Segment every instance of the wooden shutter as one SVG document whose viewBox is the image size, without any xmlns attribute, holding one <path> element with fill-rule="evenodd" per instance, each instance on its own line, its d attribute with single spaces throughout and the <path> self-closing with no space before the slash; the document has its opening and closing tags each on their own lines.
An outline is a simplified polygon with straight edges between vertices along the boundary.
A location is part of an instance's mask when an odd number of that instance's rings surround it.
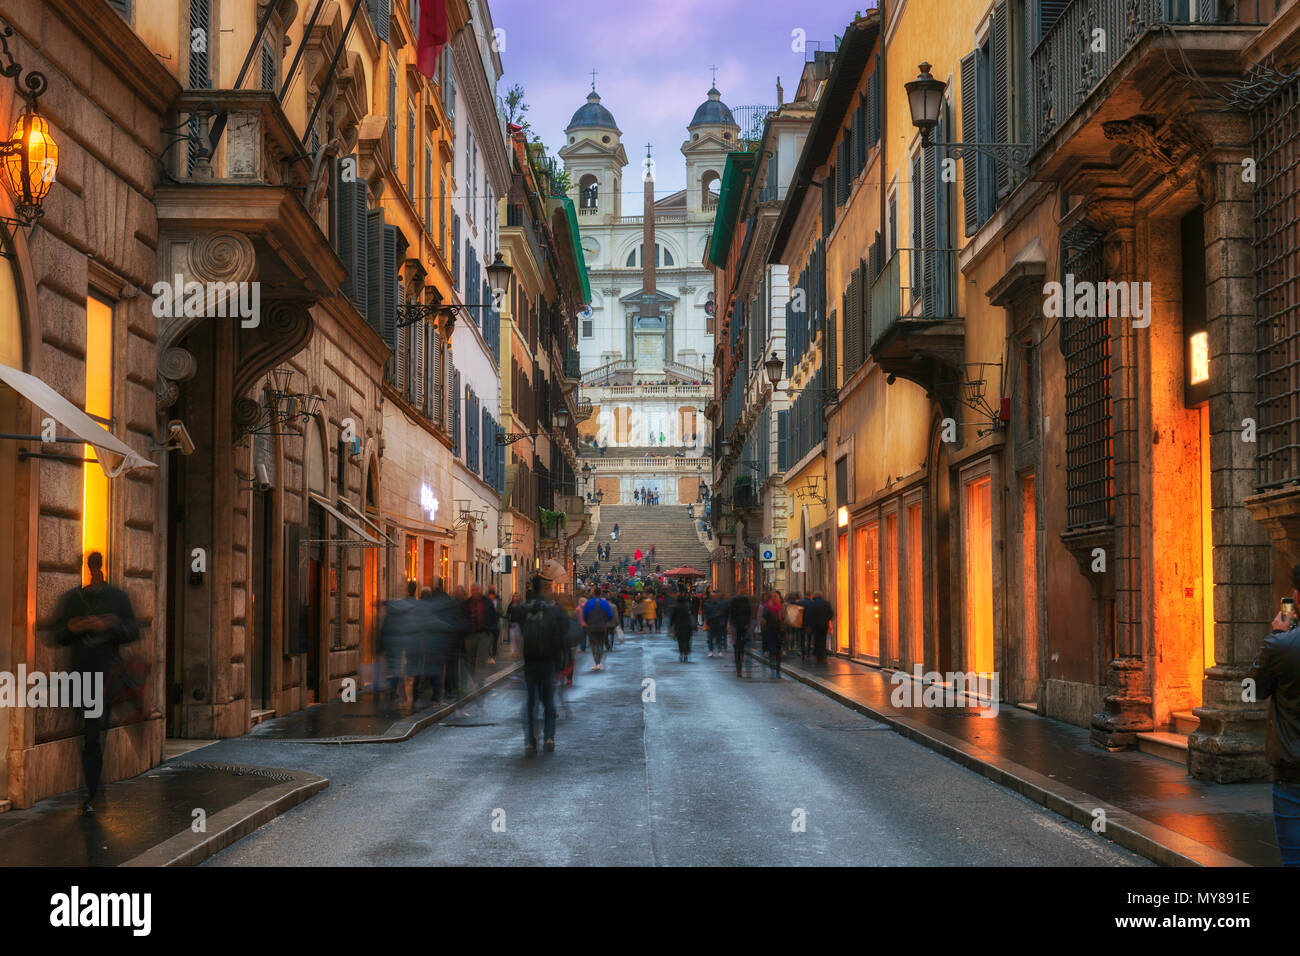
<svg viewBox="0 0 1300 956">
<path fill-rule="evenodd" d="M 1031 0 L 1031 5 L 1037 14 L 1035 27 L 1034 44 L 1041 42 L 1050 28 L 1069 5 L 1072 0 Z"/>
<path fill-rule="evenodd" d="M 461 372 L 457 369 L 454 373 L 452 397 L 453 401 L 452 412 L 452 431 L 454 454 L 458 457 L 462 455 L 461 430 Z"/>
<path fill-rule="evenodd" d="M 881 116 L 880 57 L 878 53 L 875 57 L 874 69 L 868 80 L 868 100 L 867 104 L 868 112 L 867 139 L 868 146 L 873 145 L 879 141 L 881 135 L 880 122 Z"/>
<path fill-rule="evenodd" d="M 426 388 L 428 373 L 426 342 L 429 332 L 426 322 L 422 320 L 409 327 L 414 333 L 415 347 L 414 364 L 415 376 L 414 402 L 417 408 L 423 409 L 425 405 Z"/>
<path fill-rule="evenodd" d="M 961 89 L 962 142 L 976 142 L 978 134 L 978 98 L 976 52 L 972 52 L 961 59 L 960 79 Z M 964 232 L 966 236 L 972 236 L 977 231 L 982 222 L 980 211 L 978 160 L 975 153 L 967 153 L 962 159 L 963 177 Z"/>
<path fill-rule="evenodd" d="M 370 10 L 373 25 L 380 41 L 385 43 L 389 42 L 390 0 L 367 0 Z"/>
<path fill-rule="evenodd" d="M 426 396 L 426 403 L 431 421 L 439 425 L 443 424 L 445 403 L 442 397 L 442 373 L 443 363 L 441 334 L 437 329 L 429 328 L 428 373 L 428 384 Z"/>
<path fill-rule="evenodd" d="M 991 25 L 990 49 L 991 59 L 992 136 L 995 143 L 1006 144 L 1011 142 L 1009 91 L 1010 87 L 1009 76 L 1010 65 L 1009 56 L 1010 43 L 1008 7 L 1007 0 L 1001 0 L 995 7 Z M 990 215 L 997 202 L 1009 191 L 1011 184 L 1011 169 L 1006 163 L 996 163 L 993 168 L 995 188 L 990 209 Z"/>
<path fill-rule="evenodd" d="M 444 404 L 443 422 L 445 431 L 450 435 L 454 435 L 456 420 L 455 408 L 458 396 L 457 391 L 458 377 L 450 351 L 444 354 L 443 374 L 444 382 L 443 400 Z"/>
<path fill-rule="evenodd" d="M 386 333 L 383 324 L 385 285 L 383 280 L 384 270 L 384 246 L 385 220 L 383 208 L 368 211 L 366 219 L 367 225 L 367 276 L 366 291 L 368 318 L 371 324 L 393 349 L 395 344 Z"/>
<path fill-rule="evenodd" d="M 110 5 L 117 12 L 130 22 L 130 0 L 109 0 Z"/>
</svg>

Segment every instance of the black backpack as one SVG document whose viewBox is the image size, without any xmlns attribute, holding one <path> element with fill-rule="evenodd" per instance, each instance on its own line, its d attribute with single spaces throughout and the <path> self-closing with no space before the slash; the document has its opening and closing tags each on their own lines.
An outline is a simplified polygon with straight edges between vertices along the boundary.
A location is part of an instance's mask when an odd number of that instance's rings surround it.
<svg viewBox="0 0 1300 956">
<path fill-rule="evenodd" d="M 541 662 L 553 657 L 553 625 L 548 619 L 548 605 L 538 599 L 527 605 L 521 628 L 523 643 L 523 655 L 525 662 Z"/>
</svg>

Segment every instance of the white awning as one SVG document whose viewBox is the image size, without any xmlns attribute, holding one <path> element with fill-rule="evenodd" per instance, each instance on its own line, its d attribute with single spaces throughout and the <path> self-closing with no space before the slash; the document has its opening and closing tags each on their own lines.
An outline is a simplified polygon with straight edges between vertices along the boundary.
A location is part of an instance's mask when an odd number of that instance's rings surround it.
<svg viewBox="0 0 1300 956">
<path fill-rule="evenodd" d="M 361 511 L 344 498 L 340 498 L 341 505 L 375 531 L 376 534 L 390 544 L 396 543 L 374 522 Z"/>
<path fill-rule="evenodd" d="M 98 462 L 106 476 L 114 478 L 126 470 L 137 468 L 157 468 L 156 464 L 141 455 L 37 377 L 0 363 L 0 380 L 52 417 L 64 428 L 96 449 Z"/>
<path fill-rule="evenodd" d="M 380 542 L 367 533 L 360 525 L 337 509 L 325 497 L 311 491 L 311 497 L 319 506 L 353 532 L 365 543 L 374 546 L 379 546 Z"/>
</svg>

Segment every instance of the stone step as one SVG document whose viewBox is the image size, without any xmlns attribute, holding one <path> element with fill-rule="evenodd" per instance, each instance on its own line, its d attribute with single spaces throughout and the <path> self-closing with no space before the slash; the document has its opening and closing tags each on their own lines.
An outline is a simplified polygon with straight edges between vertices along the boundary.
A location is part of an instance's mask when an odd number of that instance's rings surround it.
<svg viewBox="0 0 1300 956">
<path fill-rule="evenodd" d="M 1188 735 L 1166 732 L 1141 732 L 1137 734 L 1139 751 L 1183 766 L 1187 765 Z"/>
<path fill-rule="evenodd" d="M 1172 715 L 1174 731 L 1180 734 L 1189 735 L 1199 728 L 1199 718 L 1189 711 L 1175 712 Z"/>
</svg>

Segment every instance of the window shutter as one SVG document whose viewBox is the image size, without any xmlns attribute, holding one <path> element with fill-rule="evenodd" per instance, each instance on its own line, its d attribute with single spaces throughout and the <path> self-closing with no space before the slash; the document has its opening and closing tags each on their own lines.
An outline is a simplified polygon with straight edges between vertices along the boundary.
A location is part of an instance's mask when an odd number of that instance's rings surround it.
<svg viewBox="0 0 1300 956">
<path fill-rule="evenodd" d="M 962 58 L 960 72 L 961 94 L 962 142 L 976 142 L 978 134 L 978 105 L 976 51 Z M 978 160 L 975 153 L 967 153 L 963 158 L 963 195 L 965 236 L 971 236 L 977 231 L 982 221 L 980 213 Z"/>
<path fill-rule="evenodd" d="M 991 53 L 992 134 L 994 142 L 1004 144 L 1011 143 L 1009 90 L 1009 24 L 1007 0 L 1000 0 L 995 8 L 992 20 L 990 49 Z M 1000 199 L 1009 191 L 1011 184 L 1011 170 L 1004 162 L 994 165 L 995 192 L 991 198 L 990 213 Z"/>
<path fill-rule="evenodd" d="M 497 482 L 496 486 L 499 494 L 505 494 L 505 444 L 498 443 L 495 450 L 497 465 Z M 504 430 L 498 422 L 495 428 L 496 436 L 504 435 Z"/>
<path fill-rule="evenodd" d="M 275 91 L 276 67 L 274 45 L 270 39 L 263 40 L 261 51 L 261 90 Z"/>
<path fill-rule="evenodd" d="M 453 282 L 459 283 L 460 279 L 460 218 L 458 214 L 453 213 L 452 224 L 452 274 Z"/>
<path fill-rule="evenodd" d="M 426 343 L 429 331 L 425 322 L 422 320 L 408 327 L 413 333 L 415 342 L 414 369 L 415 373 L 414 404 L 421 409 L 425 408 L 426 385 L 428 373 Z"/>
<path fill-rule="evenodd" d="M 873 145 L 879 141 L 881 134 L 880 124 L 881 115 L 880 58 L 878 53 L 875 58 L 875 67 L 868 81 L 868 146 Z"/>
<path fill-rule="evenodd" d="M 342 174 L 346 164 L 355 163 L 352 157 L 344 157 L 335 162 L 335 173 L 334 210 L 335 214 L 334 247 L 347 270 L 340 289 L 344 295 L 355 303 L 359 297 L 364 298 L 365 292 L 364 285 L 359 285 L 356 268 L 358 238 L 365 235 L 364 219 L 362 229 L 358 230 L 355 197 L 357 183 L 345 181 Z"/>
<path fill-rule="evenodd" d="M 845 129 L 837 148 L 836 206 L 842 205 L 846 201 L 848 193 L 849 171 L 849 152 L 848 148 L 851 137 Z"/>
<path fill-rule="evenodd" d="M 910 283 L 911 287 L 909 303 L 919 295 L 922 278 L 921 270 L 923 239 L 923 206 L 924 182 L 922 176 L 922 157 L 919 151 L 912 161 L 911 176 L 911 224 Z"/>
<path fill-rule="evenodd" d="M 457 375 L 451 354 L 449 350 L 444 353 L 443 371 L 444 389 L 442 395 L 444 406 L 443 422 L 445 431 L 454 437 L 456 421 L 455 412 L 457 397 Z"/>
<path fill-rule="evenodd" d="M 932 185 L 933 228 L 931 246 L 933 250 L 927 257 L 930 261 L 931 281 L 934 297 L 927 307 L 932 309 L 927 314 L 933 317 L 942 317 L 948 315 L 953 304 L 950 300 L 952 285 L 949 274 L 954 259 L 945 252 L 954 245 L 950 223 L 952 200 L 951 184 L 935 173 L 941 168 L 946 156 L 946 147 L 935 146 L 931 151 L 930 181 Z M 937 132 L 937 142 L 948 142 L 952 121 L 950 108 L 946 102 L 942 107 Z"/>
<path fill-rule="evenodd" d="M 130 0 L 109 0 L 110 6 L 130 22 Z"/>
<path fill-rule="evenodd" d="M 398 343 L 398 325 L 397 296 L 399 285 L 397 270 L 397 227 L 385 225 L 383 229 L 383 261 L 381 278 L 383 299 L 381 315 L 385 340 L 395 347 Z"/>
<path fill-rule="evenodd" d="M 426 405 L 431 421 L 439 425 L 443 423 L 444 406 L 442 386 L 442 373 L 443 361 L 441 335 L 435 328 L 429 328 L 428 383 L 426 397 Z"/>
<path fill-rule="evenodd" d="M 461 374 L 458 369 L 454 374 L 452 395 L 453 399 L 452 432 L 454 454 L 458 457 L 462 455 L 461 430 Z"/>
<path fill-rule="evenodd" d="M 194 89 L 206 89 L 211 87 L 210 68 L 210 52 L 212 48 L 212 41 L 210 25 L 210 0 L 190 0 L 190 37 L 195 29 L 203 31 L 204 42 L 201 50 L 195 50 L 193 43 L 187 44 L 189 51 L 189 88 Z M 120 10 L 125 17 L 126 11 Z"/>
<path fill-rule="evenodd" d="M 388 108 L 388 134 L 390 149 L 390 160 L 396 174 L 397 150 L 397 143 L 396 122 L 398 117 L 397 110 L 397 74 L 395 66 L 390 62 L 389 67 Z"/>
<path fill-rule="evenodd" d="M 783 472 L 787 470 L 790 464 L 789 449 L 789 410 L 778 410 L 777 415 L 777 443 L 778 447 L 777 454 L 777 464 L 778 470 Z"/>
<path fill-rule="evenodd" d="M 493 422 L 490 414 L 485 407 L 480 413 L 481 419 L 481 434 L 480 438 L 483 476 L 485 482 L 495 486 L 494 466 L 495 462 L 492 445 L 494 438 Z"/>
<path fill-rule="evenodd" d="M 389 287 L 393 302 L 392 315 L 392 327 L 396 345 L 394 352 L 394 382 L 397 388 L 402 391 L 408 402 L 413 400 L 414 385 L 411 372 L 413 350 L 412 339 L 416 330 L 414 326 L 400 326 L 399 319 L 405 295 L 404 287 L 396 277 L 396 255 L 394 242 L 393 267 L 393 280 Z M 385 242 L 386 271 L 388 255 L 387 247 L 388 241 L 386 235 Z M 396 227 L 386 227 L 386 232 L 390 229 L 396 235 Z M 387 325 L 388 308 L 386 300 L 385 320 Z"/>
<path fill-rule="evenodd" d="M 368 318 L 371 324 L 391 348 L 395 345 L 390 339 L 383 324 L 385 287 L 383 282 L 384 268 L 384 239 L 385 229 L 384 210 L 376 209 L 367 212 L 367 276 L 366 291 Z"/>
<path fill-rule="evenodd" d="M 379 40 L 385 43 L 389 42 L 390 0 L 367 0 L 370 8 L 372 22 Z"/>
<path fill-rule="evenodd" d="M 823 192 L 823 223 L 822 236 L 827 237 L 834 228 L 835 216 L 835 194 L 837 171 L 833 168 L 828 171 L 822 186 Z"/>
<path fill-rule="evenodd" d="M 1054 23 L 1069 5 L 1072 0 L 1031 0 L 1031 4 L 1037 13 L 1037 20 L 1034 44 L 1041 42 Z"/>
</svg>

